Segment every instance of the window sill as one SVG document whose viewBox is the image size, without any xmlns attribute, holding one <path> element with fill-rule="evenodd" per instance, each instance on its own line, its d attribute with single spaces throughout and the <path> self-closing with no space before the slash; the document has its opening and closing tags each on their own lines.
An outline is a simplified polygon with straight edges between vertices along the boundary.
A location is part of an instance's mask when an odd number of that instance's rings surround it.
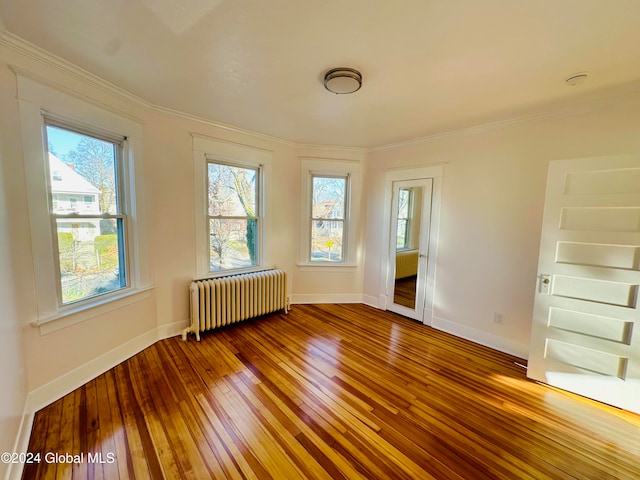
<svg viewBox="0 0 640 480">
<path fill-rule="evenodd" d="M 155 287 L 151 286 L 133 290 L 129 290 L 120 294 L 101 299 L 91 303 L 73 308 L 60 311 L 56 315 L 34 321 L 30 324 L 34 327 L 39 327 L 41 335 L 46 335 L 70 326 L 118 309 L 137 302 L 147 299 L 151 296 L 151 292 Z"/>
<path fill-rule="evenodd" d="M 358 266 L 358 264 L 352 263 L 320 263 L 298 262 L 297 265 L 300 271 L 309 271 L 330 270 L 334 269 L 339 270 L 355 270 Z"/>
</svg>

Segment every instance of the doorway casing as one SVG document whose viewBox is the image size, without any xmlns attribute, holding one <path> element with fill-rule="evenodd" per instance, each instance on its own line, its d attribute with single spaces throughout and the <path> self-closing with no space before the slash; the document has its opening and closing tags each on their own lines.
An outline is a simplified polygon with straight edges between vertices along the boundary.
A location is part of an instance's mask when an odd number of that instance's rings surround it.
<svg viewBox="0 0 640 480">
<path fill-rule="evenodd" d="M 425 294 L 425 301 L 418 318 L 423 324 L 431 326 L 433 322 L 434 310 L 437 251 L 443 173 L 444 165 L 433 165 L 429 166 L 388 170 L 385 174 L 383 220 L 384 229 L 382 243 L 384 247 L 380 260 L 380 290 L 378 303 L 381 308 L 387 310 L 393 301 L 389 287 L 390 269 L 394 263 L 391 259 L 389 246 L 392 238 L 392 197 L 394 182 L 421 179 L 433 179 L 432 187 L 431 210 L 428 244 L 429 256 L 427 260 L 426 278 L 423 283 L 426 289 Z"/>
</svg>

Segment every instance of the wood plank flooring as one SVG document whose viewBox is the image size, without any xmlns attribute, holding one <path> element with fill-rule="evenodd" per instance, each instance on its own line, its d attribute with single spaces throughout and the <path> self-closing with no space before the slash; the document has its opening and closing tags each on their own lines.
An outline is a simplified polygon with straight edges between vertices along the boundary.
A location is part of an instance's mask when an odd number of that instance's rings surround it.
<svg viewBox="0 0 640 480">
<path fill-rule="evenodd" d="M 394 303 L 402 305 L 415 310 L 417 278 L 416 276 L 412 276 L 395 280 L 394 291 Z"/>
<path fill-rule="evenodd" d="M 205 334 L 201 342 L 182 342 L 178 337 L 161 341 L 35 414 L 29 452 L 83 455 L 67 462 L 27 464 L 22 478 L 81 479 L 224 479 L 538 479 L 640 479 L 640 416 L 527 381 L 524 369 L 513 364 L 518 359 L 451 336 L 387 312 L 360 305 L 295 305 L 289 315 L 277 314 Z"/>
</svg>

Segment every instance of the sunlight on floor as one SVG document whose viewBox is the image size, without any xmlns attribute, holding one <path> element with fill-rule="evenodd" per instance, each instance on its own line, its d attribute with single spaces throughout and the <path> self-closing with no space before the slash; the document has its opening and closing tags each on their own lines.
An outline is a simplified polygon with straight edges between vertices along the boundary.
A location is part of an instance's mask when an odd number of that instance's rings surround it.
<svg viewBox="0 0 640 480">
<path fill-rule="evenodd" d="M 513 402 L 504 403 L 503 407 L 505 411 L 527 419 L 534 422 L 538 427 L 538 432 L 547 435 L 557 427 L 584 430 L 588 430 L 594 441 L 605 445 L 612 451 L 623 450 L 635 455 L 640 454 L 640 416 L 551 386 L 529 380 L 516 378 L 498 374 L 493 374 L 492 380 L 515 391 L 527 394 L 532 401 L 539 400 L 544 411 L 536 411 Z M 619 433 L 621 429 L 628 432 L 627 436 L 621 437 Z"/>
</svg>

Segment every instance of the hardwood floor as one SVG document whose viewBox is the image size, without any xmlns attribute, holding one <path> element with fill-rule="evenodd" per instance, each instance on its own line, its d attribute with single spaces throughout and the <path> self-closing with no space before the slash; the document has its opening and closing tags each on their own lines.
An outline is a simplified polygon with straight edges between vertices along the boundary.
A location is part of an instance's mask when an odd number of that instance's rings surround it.
<svg viewBox="0 0 640 480">
<path fill-rule="evenodd" d="M 23 478 L 117 478 L 344 479 L 519 479 L 640 479 L 640 417 L 528 381 L 523 368 L 514 365 L 518 359 L 451 336 L 387 312 L 360 305 L 295 305 L 289 315 L 277 314 L 206 334 L 199 344 L 192 337 L 185 344 L 178 337 L 161 341 L 37 413 L 28 451 L 78 455 L 76 463 L 48 462 L 26 465 Z"/>
<path fill-rule="evenodd" d="M 394 287 L 394 303 L 402 305 L 415 310 L 416 298 L 416 288 L 417 276 L 412 276 L 400 279 L 396 279 Z"/>
</svg>

